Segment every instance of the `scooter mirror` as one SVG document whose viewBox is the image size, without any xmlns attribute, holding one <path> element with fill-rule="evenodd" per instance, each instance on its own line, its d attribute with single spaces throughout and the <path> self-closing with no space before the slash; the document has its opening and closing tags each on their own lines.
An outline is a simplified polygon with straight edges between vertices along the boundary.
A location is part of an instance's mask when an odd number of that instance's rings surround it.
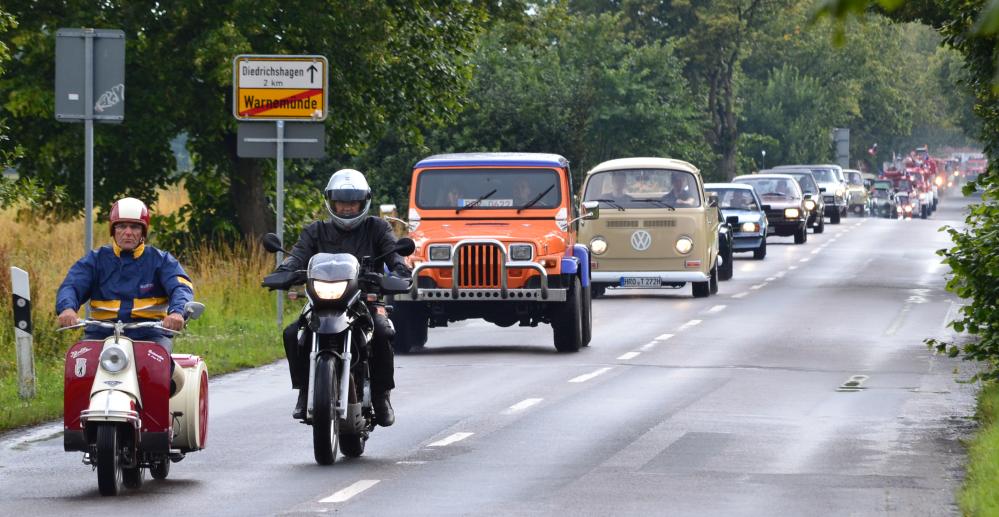
<svg viewBox="0 0 999 517">
<path fill-rule="evenodd" d="M 395 252 L 401 256 L 408 256 L 412 254 L 415 250 L 415 242 L 411 239 L 407 237 L 399 239 L 396 243 Z"/>
<path fill-rule="evenodd" d="M 197 319 L 201 316 L 205 309 L 205 305 L 201 303 L 192 301 L 185 304 L 184 311 L 185 318 L 189 320 L 193 320 Z"/>
<path fill-rule="evenodd" d="M 283 251 L 282 245 L 279 239 L 276 234 L 272 233 L 268 233 L 263 236 L 262 241 L 263 246 L 268 252 L 275 253 L 279 251 Z"/>
</svg>

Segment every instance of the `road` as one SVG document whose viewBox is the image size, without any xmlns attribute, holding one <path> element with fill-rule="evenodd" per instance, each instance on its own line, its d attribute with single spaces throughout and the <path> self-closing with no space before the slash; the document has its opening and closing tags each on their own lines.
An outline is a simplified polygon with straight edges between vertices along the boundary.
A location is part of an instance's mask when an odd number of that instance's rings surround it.
<svg viewBox="0 0 999 517">
<path fill-rule="evenodd" d="M 80 453 L 63 453 L 59 423 L 0 438 L 0 515 L 103 515 L 122 510 L 143 515 L 301 515 L 340 512 L 351 515 L 945 515 L 958 513 L 953 498 L 963 476 L 964 450 L 960 442 L 973 430 L 974 386 L 957 382 L 969 375 L 969 363 L 932 355 L 921 339 L 952 335 L 943 325 L 958 309 L 958 300 L 943 290 L 946 270 L 933 251 L 948 244 L 940 225 L 960 223 L 968 201 L 950 197 L 929 220 L 846 219 L 798 246 L 789 238 L 772 238 L 765 262 L 737 255 L 734 280 L 722 283 L 718 296 L 694 300 L 689 289 L 615 292 L 594 302 L 593 345 L 573 355 L 554 352 L 549 327 L 503 329 L 476 321 L 430 331 L 428 348 L 397 358 L 396 426 L 375 430 L 364 457 L 321 468 L 313 463 L 309 428 L 289 418 L 294 401 L 284 362 L 219 378 L 212 383 L 208 448 L 174 465 L 169 480 L 153 481 L 114 500 L 97 495 L 96 474 L 80 463 Z"/>
</svg>

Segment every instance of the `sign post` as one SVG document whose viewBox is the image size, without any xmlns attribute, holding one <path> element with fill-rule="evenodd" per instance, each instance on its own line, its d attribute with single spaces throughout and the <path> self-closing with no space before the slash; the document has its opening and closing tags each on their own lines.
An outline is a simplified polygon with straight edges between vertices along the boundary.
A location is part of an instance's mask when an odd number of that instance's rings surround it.
<svg viewBox="0 0 999 517">
<path fill-rule="evenodd" d="M 11 267 L 10 271 L 12 283 L 13 301 L 14 330 L 16 343 L 16 355 L 20 398 L 26 399 L 34 397 L 36 392 L 36 379 L 34 366 L 29 279 L 27 272 L 16 267 Z"/>
<path fill-rule="evenodd" d="M 239 121 L 237 155 L 246 158 L 276 158 L 276 234 L 284 246 L 284 158 L 322 158 L 325 154 L 325 135 L 323 121 L 327 118 L 328 62 L 324 56 L 310 55 L 293 56 L 269 55 L 239 55 L 233 59 L 233 115 Z M 277 294 L 277 325 L 283 327 L 283 293 Z M 273 130 L 268 126 L 254 122 L 274 121 Z M 283 253 L 277 252 L 277 265 L 283 261 Z"/>
</svg>

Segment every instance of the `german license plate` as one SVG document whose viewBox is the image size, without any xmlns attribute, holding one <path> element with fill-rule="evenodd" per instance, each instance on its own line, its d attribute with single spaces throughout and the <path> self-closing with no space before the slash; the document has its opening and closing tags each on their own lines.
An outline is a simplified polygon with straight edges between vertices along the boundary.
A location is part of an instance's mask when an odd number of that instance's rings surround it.
<svg viewBox="0 0 999 517">
<path fill-rule="evenodd" d="M 620 281 L 620 286 L 623 287 L 652 288 L 657 288 L 661 287 L 661 279 L 657 277 L 622 277 Z"/>
</svg>

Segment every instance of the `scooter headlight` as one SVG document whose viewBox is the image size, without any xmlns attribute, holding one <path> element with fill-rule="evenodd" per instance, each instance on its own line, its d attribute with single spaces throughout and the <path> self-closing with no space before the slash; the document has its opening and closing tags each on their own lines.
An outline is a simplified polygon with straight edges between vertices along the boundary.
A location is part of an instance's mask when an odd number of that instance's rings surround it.
<svg viewBox="0 0 999 517">
<path fill-rule="evenodd" d="M 607 242 L 603 238 L 599 237 L 594 237 L 590 242 L 590 250 L 596 255 L 601 255 L 606 252 L 607 248 Z"/>
<path fill-rule="evenodd" d="M 99 357 L 100 364 L 103 369 L 110 373 L 116 373 L 121 371 L 129 365 L 129 358 L 127 352 L 119 346 L 115 345 L 110 345 L 104 347 Z"/>
<path fill-rule="evenodd" d="M 347 288 L 349 281 L 345 280 L 340 281 L 330 282 L 315 280 L 311 280 L 312 288 L 313 293 L 320 299 L 329 301 L 336 300 L 342 297 Z"/>
</svg>

